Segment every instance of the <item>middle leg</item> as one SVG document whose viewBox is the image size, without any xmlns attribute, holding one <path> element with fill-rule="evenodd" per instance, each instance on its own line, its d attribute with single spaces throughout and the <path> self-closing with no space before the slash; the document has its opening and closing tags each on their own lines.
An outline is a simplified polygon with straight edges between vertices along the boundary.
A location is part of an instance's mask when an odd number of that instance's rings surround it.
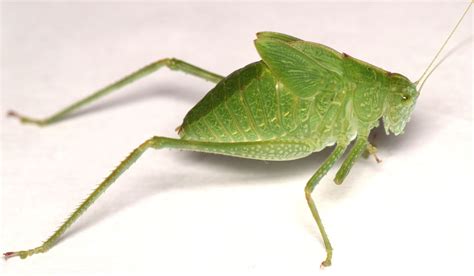
<svg viewBox="0 0 474 276">
<path fill-rule="evenodd" d="M 321 263 L 321 267 L 331 266 L 332 254 L 333 249 L 330 242 L 325 230 L 319 214 L 314 201 L 311 194 L 315 187 L 333 166 L 336 162 L 343 154 L 347 146 L 346 144 L 338 144 L 334 150 L 328 158 L 324 162 L 308 182 L 305 188 L 305 193 L 306 199 L 310 209 L 319 229 L 323 239 L 327 254 L 326 259 Z"/>
</svg>

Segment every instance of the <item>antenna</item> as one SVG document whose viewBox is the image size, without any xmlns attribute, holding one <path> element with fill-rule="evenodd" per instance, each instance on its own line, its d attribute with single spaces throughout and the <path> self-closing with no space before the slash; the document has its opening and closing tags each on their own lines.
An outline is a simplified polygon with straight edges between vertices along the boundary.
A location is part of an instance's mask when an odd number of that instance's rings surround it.
<svg viewBox="0 0 474 276">
<path fill-rule="evenodd" d="M 471 0 L 471 1 L 461 17 L 447 38 L 440 48 L 435 56 L 418 81 L 414 82 L 417 87 L 417 91 L 420 92 L 425 82 L 434 70 L 438 67 L 440 63 L 439 63 L 434 66 L 433 65 L 441 53 L 452 36 L 455 32 L 467 13 L 472 5 L 474 1 L 474 0 Z M 418 88 L 418 84 L 420 84 L 419 86 Z"/>
</svg>

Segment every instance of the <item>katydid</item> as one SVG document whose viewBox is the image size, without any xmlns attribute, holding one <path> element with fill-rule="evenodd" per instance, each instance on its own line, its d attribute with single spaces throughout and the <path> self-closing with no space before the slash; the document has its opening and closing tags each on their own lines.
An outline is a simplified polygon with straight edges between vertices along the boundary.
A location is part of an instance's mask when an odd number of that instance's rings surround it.
<svg viewBox="0 0 474 276">
<path fill-rule="evenodd" d="M 356 140 L 333 180 L 338 184 L 342 183 L 357 160 L 366 151 L 375 156 L 376 148 L 368 142 L 369 133 L 383 121 L 386 133 L 402 134 L 414 108 L 416 101 L 425 82 L 436 67 L 435 62 L 472 5 L 472 1 L 419 80 L 412 82 L 405 76 L 387 71 L 325 46 L 284 34 L 272 32 L 259 32 L 254 42 L 261 60 L 243 67 L 224 77 L 175 58 L 165 58 L 151 64 L 73 104 L 45 119 L 34 119 L 12 112 L 7 113 L 23 122 L 45 126 L 59 121 L 80 108 L 163 67 L 187 73 L 217 84 L 188 112 L 178 129 L 179 139 L 157 136 L 148 139 L 131 152 L 118 166 L 71 215 L 57 231 L 39 247 L 27 250 L 4 253 L 5 258 L 16 256 L 23 258 L 49 250 L 72 224 L 95 202 L 99 196 L 149 148 L 158 149 L 168 148 L 218 154 L 251 159 L 282 161 L 302 158 L 335 144 L 332 152 L 306 184 L 305 191 L 306 200 L 324 241 L 327 255 L 321 266 L 330 266 L 333 250 L 312 196 L 314 188 L 342 156 L 351 142 Z"/>
</svg>

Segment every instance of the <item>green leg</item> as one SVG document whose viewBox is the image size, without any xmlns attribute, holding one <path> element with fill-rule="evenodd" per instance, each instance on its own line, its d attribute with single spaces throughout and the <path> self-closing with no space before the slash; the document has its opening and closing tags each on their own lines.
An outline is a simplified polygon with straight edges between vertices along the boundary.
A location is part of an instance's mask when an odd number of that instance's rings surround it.
<svg viewBox="0 0 474 276">
<path fill-rule="evenodd" d="M 331 154 L 325 161 L 308 182 L 305 188 L 305 193 L 306 199 L 312 214 L 317 224 L 323 239 L 327 254 L 326 259 L 322 262 L 321 267 L 331 266 L 332 253 L 332 249 L 333 250 L 325 230 L 318 212 L 315 204 L 311 196 L 311 194 L 315 187 L 319 182 L 327 173 L 336 162 L 343 154 L 347 146 L 348 145 L 342 144 L 338 144 L 334 150 Z"/>
<path fill-rule="evenodd" d="M 95 202 L 99 196 L 149 148 L 159 149 L 168 148 L 204 152 L 235 156 L 255 159 L 274 160 L 293 159 L 305 156 L 311 153 L 310 148 L 305 144 L 289 142 L 264 141 L 260 142 L 222 143 L 216 143 L 192 141 L 162 137 L 153 137 L 143 143 L 129 154 L 119 165 L 85 200 L 70 216 L 49 239 L 46 240 L 41 246 L 28 250 L 4 253 L 5 258 L 16 256 L 23 258 L 30 256 L 37 253 L 43 253 L 50 249 L 67 229 Z"/>
<path fill-rule="evenodd" d="M 368 146 L 369 144 L 366 136 L 359 136 L 349 154 L 341 166 L 337 173 L 335 179 L 334 177 L 334 182 L 339 185 L 342 184 L 342 183 L 355 163 L 356 161 Z"/>
<path fill-rule="evenodd" d="M 51 116 L 44 119 L 36 119 L 24 116 L 21 115 L 13 111 L 8 112 L 8 115 L 19 118 L 22 123 L 29 123 L 44 126 L 59 121 L 72 112 L 98 99 L 103 96 L 108 94 L 133 82 L 146 76 L 156 71 L 164 66 L 172 70 L 182 71 L 200 78 L 216 83 L 223 79 L 223 77 L 214 73 L 205 70 L 180 60 L 172 58 L 165 58 L 150 64 L 127 76 L 95 92 L 89 96 L 72 104 L 61 110 Z"/>
</svg>

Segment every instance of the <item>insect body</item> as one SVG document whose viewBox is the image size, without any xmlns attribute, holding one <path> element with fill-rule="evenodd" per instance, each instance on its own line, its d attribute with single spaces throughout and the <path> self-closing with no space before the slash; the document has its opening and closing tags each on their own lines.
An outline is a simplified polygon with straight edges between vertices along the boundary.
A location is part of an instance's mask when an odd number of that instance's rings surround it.
<svg viewBox="0 0 474 276">
<path fill-rule="evenodd" d="M 227 142 L 268 141 L 274 140 L 304 143 L 307 147 L 308 154 L 338 142 L 348 143 L 359 133 L 366 134 L 377 125 L 380 118 L 385 115 L 387 129 L 399 134 L 405 125 L 396 125 L 402 122 L 406 122 L 418 94 L 414 85 L 406 78 L 398 74 L 394 74 L 335 51 L 323 45 L 304 41 L 286 35 L 266 32 L 257 34 L 256 46 L 263 60 L 236 71 L 224 79 L 201 100 L 186 116 L 179 133 L 182 138 L 188 140 Z M 287 156 L 266 157 L 260 156 L 242 156 L 263 159 L 288 159 Z M 399 114 L 400 102 L 407 111 L 399 118 L 394 118 Z"/>
<path fill-rule="evenodd" d="M 9 114 L 18 117 L 24 122 L 45 125 L 55 122 L 84 105 L 164 66 L 191 74 L 216 83 L 215 87 L 194 107 L 189 111 L 178 130 L 180 139 L 155 136 L 147 140 L 133 151 L 97 188 L 72 214 L 56 232 L 40 246 L 29 250 L 5 253 L 5 257 L 19 256 L 23 258 L 38 253 L 47 251 L 58 239 L 103 192 L 149 148 L 170 148 L 220 154 L 262 160 L 289 160 L 301 158 L 335 144 L 334 150 L 308 182 L 305 189 L 306 200 L 323 238 L 328 256 L 321 265 L 330 266 L 332 257 L 332 248 L 311 194 L 317 184 L 343 154 L 351 141 L 357 139 L 334 179 L 337 184 L 341 184 L 358 158 L 365 150 L 374 151 L 368 140 L 369 133 L 382 119 L 387 133 L 401 134 L 409 119 L 422 86 L 429 74 L 428 70 L 422 75 L 423 81 L 413 83 L 407 78 L 399 74 L 389 72 L 322 45 L 306 41 L 280 33 L 263 32 L 258 34 L 254 44 L 262 60 L 248 65 L 234 72 L 225 78 L 176 59 L 163 59 L 149 65 L 113 84 L 43 120 L 30 119 L 13 112 Z"/>
</svg>

